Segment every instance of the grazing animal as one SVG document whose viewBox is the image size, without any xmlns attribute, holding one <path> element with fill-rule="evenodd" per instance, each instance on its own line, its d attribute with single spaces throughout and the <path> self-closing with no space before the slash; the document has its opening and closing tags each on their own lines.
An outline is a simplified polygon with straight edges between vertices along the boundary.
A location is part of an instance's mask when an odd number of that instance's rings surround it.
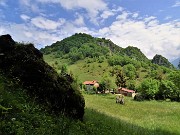
<svg viewBox="0 0 180 135">
<path fill-rule="evenodd" d="M 119 94 L 121 95 L 116 96 L 116 103 L 119 103 L 123 105 L 125 104 L 124 97 L 124 95 Z"/>
</svg>

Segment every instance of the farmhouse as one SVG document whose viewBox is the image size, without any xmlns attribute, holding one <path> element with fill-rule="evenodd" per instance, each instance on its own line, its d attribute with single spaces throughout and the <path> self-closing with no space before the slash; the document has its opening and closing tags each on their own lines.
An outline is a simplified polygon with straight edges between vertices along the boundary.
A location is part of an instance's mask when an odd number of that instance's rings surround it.
<svg viewBox="0 0 180 135">
<path fill-rule="evenodd" d="M 120 87 L 119 89 L 118 87 L 117 93 L 119 94 L 123 94 L 125 96 L 134 97 L 135 95 L 135 91 L 133 90 L 128 90 L 130 89 Z"/>
<path fill-rule="evenodd" d="M 86 86 L 86 90 L 92 90 L 94 88 L 92 87 L 98 88 L 99 87 L 99 83 L 95 80 L 91 81 L 86 81 L 82 83 Z"/>
</svg>

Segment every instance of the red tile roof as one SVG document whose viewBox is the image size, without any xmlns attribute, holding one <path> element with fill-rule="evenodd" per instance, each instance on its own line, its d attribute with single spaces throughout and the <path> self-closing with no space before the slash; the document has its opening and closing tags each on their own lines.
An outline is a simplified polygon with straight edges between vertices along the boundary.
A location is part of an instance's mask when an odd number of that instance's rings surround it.
<svg viewBox="0 0 180 135">
<path fill-rule="evenodd" d="M 86 81 L 82 84 L 89 85 L 93 85 L 98 82 L 94 80 L 92 81 Z"/>
<path fill-rule="evenodd" d="M 134 90 L 130 90 L 125 88 L 118 88 L 118 90 L 121 90 L 127 92 L 132 93 L 136 92 Z"/>
</svg>

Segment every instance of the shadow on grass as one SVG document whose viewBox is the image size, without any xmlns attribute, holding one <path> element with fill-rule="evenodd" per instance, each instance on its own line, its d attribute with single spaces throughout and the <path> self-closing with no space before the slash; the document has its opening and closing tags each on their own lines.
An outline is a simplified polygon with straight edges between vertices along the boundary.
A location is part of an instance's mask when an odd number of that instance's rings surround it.
<svg viewBox="0 0 180 135">
<path fill-rule="evenodd" d="M 105 114 L 100 113 L 94 110 L 90 109 L 87 108 L 85 114 L 84 118 L 84 122 L 80 124 L 80 134 L 99 135 L 178 135 L 175 133 L 171 133 L 171 132 L 156 128 L 157 129 L 152 129 L 152 130 L 141 127 L 131 123 L 126 122 L 122 120 L 117 119 L 109 116 Z"/>
</svg>

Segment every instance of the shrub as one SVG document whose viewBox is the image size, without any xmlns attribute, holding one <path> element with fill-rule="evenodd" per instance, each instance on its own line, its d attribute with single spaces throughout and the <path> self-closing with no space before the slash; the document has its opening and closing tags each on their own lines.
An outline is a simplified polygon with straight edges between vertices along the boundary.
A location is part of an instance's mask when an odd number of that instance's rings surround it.
<svg viewBox="0 0 180 135">
<path fill-rule="evenodd" d="M 139 91 L 137 91 L 142 93 L 140 94 L 143 94 L 146 99 L 154 99 L 155 97 L 155 96 L 159 90 L 159 81 L 158 81 L 154 79 L 145 79 L 141 84 L 139 88 Z"/>
<path fill-rule="evenodd" d="M 139 101 L 144 101 L 144 96 L 142 94 L 138 93 L 134 96 L 134 100 Z"/>
</svg>

